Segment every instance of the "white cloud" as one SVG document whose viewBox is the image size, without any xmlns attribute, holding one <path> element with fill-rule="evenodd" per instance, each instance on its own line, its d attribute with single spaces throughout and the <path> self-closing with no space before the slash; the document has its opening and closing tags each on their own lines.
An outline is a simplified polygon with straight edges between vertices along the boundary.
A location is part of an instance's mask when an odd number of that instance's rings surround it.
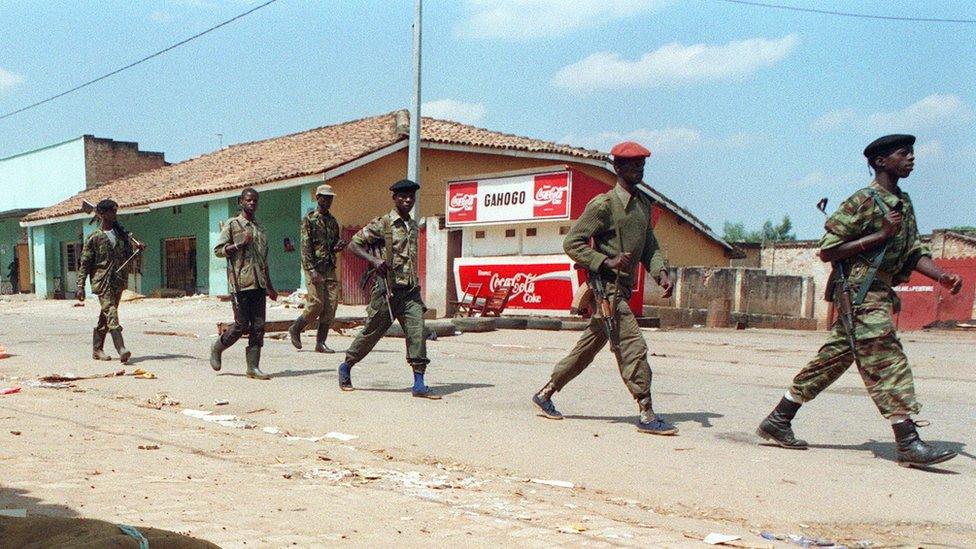
<svg viewBox="0 0 976 549">
<path fill-rule="evenodd" d="M 654 9 L 663 4 L 664 0 L 468 0 L 466 4 L 468 12 L 467 18 L 455 27 L 455 33 L 460 36 L 479 38 L 529 39 L 566 35 L 578 28 L 598 26 L 610 21 L 631 16 Z"/>
<path fill-rule="evenodd" d="M 629 87 L 668 87 L 701 82 L 744 78 L 764 67 L 772 66 L 781 61 L 795 49 L 799 41 L 796 35 L 791 34 L 779 39 L 756 38 L 719 45 L 670 43 L 635 60 L 624 59 L 619 54 L 610 52 L 598 52 L 576 63 L 564 67 L 555 74 L 552 80 L 553 84 L 561 88 L 587 90 L 614 89 Z"/>
<path fill-rule="evenodd" d="M 582 136 L 571 135 L 564 137 L 561 141 L 571 145 L 603 151 L 609 151 L 614 145 L 623 141 L 634 141 L 640 143 L 652 151 L 652 154 L 669 154 L 688 150 L 698 145 L 701 141 L 701 135 L 699 131 L 693 129 L 677 127 L 678 128 L 653 129 L 641 128 L 626 133 L 616 132 L 604 132 Z"/>
<path fill-rule="evenodd" d="M 881 133 L 904 132 L 953 126 L 969 122 L 973 117 L 973 111 L 959 96 L 950 94 L 932 94 L 900 110 L 863 115 L 850 108 L 832 111 L 827 113 L 814 122 L 814 128 L 820 130 L 840 130 L 854 127 Z"/>
<path fill-rule="evenodd" d="M 176 18 L 171 14 L 161 10 L 153 10 L 149 15 L 149 19 L 154 22 L 159 23 L 168 23 L 174 20 Z"/>
<path fill-rule="evenodd" d="M 6 90 L 14 87 L 23 82 L 23 76 L 0 68 L 0 91 Z"/>
<path fill-rule="evenodd" d="M 486 113 L 486 107 L 481 103 L 467 103 L 450 99 L 441 99 L 433 101 L 426 102 L 421 105 L 421 112 L 423 116 L 428 116 L 434 118 L 456 121 L 461 123 L 474 125 L 480 123 L 483 119 Z"/>
<path fill-rule="evenodd" d="M 924 159 L 928 158 L 929 159 L 941 158 L 945 152 L 941 142 L 938 138 L 920 143 L 916 143 L 914 150 L 915 156 Z"/>
</svg>

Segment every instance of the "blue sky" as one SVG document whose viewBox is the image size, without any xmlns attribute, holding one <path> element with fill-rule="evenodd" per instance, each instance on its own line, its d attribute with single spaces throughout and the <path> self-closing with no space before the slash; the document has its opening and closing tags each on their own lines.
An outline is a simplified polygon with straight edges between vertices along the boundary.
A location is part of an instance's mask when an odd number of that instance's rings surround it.
<svg viewBox="0 0 976 549">
<path fill-rule="evenodd" d="M 976 25 L 916 23 L 843 18 L 738 5 L 712 0 L 426 0 L 424 24 L 424 114 L 463 121 L 496 130 L 606 150 L 617 140 L 636 139 L 654 151 L 645 179 L 720 231 L 724 221 L 744 221 L 749 229 L 790 214 L 800 238 L 818 238 L 823 223 L 813 205 L 825 195 L 835 204 L 871 179 L 860 152 L 871 139 L 890 132 L 917 134 L 917 170 L 903 187 L 913 195 L 922 230 L 976 222 Z M 85 134 L 139 142 L 143 149 L 163 151 L 171 162 L 190 158 L 227 144 L 271 137 L 406 107 L 410 99 L 413 1 L 282 0 L 165 55 L 64 98 L 0 121 L 0 158 Z M 184 0 L 67 2 L 0 0 L 0 110 L 3 114 L 131 62 L 261 3 L 243 0 Z M 976 3 L 944 0 L 834 1 L 778 0 L 786 4 L 884 15 L 976 19 Z"/>
</svg>

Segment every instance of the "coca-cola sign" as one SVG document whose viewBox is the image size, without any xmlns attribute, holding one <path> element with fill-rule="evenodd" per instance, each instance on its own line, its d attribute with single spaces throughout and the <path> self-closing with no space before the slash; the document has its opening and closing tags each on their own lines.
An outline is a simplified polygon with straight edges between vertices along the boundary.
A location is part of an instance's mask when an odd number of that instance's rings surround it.
<svg viewBox="0 0 976 549">
<path fill-rule="evenodd" d="M 566 256 L 543 256 L 526 263 L 526 258 L 511 257 L 507 258 L 459 258 L 455 260 L 455 277 L 458 295 L 462 295 L 470 283 L 482 283 L 482 297 L 487 297 L 493 292 L 505 287 L 511 288 L 508 304 L 505 310 L 569 311 L 574 293 L 580 284 L 580 276 Z"/>
<path fill-rule="evenodd" d="M 534 195 L 533 216 L 537 218 L 558 217 L 568 216 L 569 210 L 569 180 L 566 174 L 548 174 L 536 176 L 534 180 Z"/>
<path fill-rule="evenodd" d="M 478 182 L 459 182 L 449 187 L 448 192 L 448 202 L 447 213 L 448 219 L 458 223 L 471 222 L 477 220 L 477 210 Z"/>
<path fill-rule="evenodd" d="M 569 219 L 572 176 L 569 170 L 555 172 L 537 173 L 462 181 L 449 182 L 446 195 L 446 221 L 449 226 L 563 219 Z"/>
</svg>

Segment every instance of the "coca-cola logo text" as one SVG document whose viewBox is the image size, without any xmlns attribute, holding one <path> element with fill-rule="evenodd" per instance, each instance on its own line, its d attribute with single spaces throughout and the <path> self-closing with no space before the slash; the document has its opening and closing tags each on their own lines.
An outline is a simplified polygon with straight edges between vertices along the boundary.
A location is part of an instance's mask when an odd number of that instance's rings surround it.
<svg viewBox="0 0 976 549">
<path fill-rule="evenodd" d="M 535 196 L 535 202 L 541 204 L 558 204 L 562 203 L 564 194 L 567 192 L 567 188 L 563 186 L 544 185 L 537 190 Z"/>
<path fill-rule="evenodd" d="M 516 273 L 510 277 L 502 277 L 497 273 L 493 273 L 489 282 L 489 287 L 492 292 L 499 288 L 507 286 L 511 288 L 510 299 L 514 299 L 519 296 L 523 296 L 523 301 L 527 303 L 540 303 L 543 297 L 535 294 L 535 283 L 536 275 L 524 273 Z"/>
<path fill-rule="evenodd" d="M 452 196 L 450 202 L 450 209 L 458 211 L 467 211 L 473 209 L 478 195 L 472 194 L 467 194 L 459 193 Z"/>
</svg>

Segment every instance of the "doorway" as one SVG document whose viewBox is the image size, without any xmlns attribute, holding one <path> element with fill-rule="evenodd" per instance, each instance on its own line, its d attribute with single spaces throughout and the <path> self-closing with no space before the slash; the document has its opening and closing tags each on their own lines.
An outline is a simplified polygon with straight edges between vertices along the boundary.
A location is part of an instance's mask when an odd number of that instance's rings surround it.
<svg viewBox="0 0 976 549">
<path fill-rule="evenodd" d="M 196 237 L 178 237 L 178 238 L 163 239 L 164 273 L 163 287 L 185 291 L 187 296 L 197 293 Z"/>
</svg>

